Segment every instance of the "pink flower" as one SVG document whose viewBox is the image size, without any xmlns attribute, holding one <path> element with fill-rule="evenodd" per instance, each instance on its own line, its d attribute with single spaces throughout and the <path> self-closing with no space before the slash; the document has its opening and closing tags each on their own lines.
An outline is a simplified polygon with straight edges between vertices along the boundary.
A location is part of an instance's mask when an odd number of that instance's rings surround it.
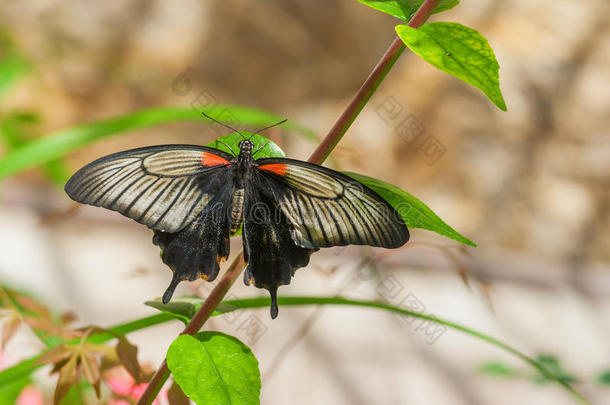
<svg viewBox="0 0 610 405">
<path fill-rule="evenodd" d="M 17 400 L 15 405 L 43 405 L 43 397 L 41 393 L 38 389 L 33 386 L 26 386 L 23 390 Z"/>
<path fill-rule="evenodd" d="M 136 384 L 132 376 L 126 373 L 122 372 L 105 377 L 105 379 L 113 392 L 121 396 L 132 398 L 138 400 L 144 392 L 148 384 L 149 383 Z M 157 398 L 153 403 L 153 405 L 159 405 L 159 397 L 167 397 L 167 389 L 162 389 Z M 126 400 L 118 400 L 109 403 L 111 405 L 130 405 Z"/>
</svg>

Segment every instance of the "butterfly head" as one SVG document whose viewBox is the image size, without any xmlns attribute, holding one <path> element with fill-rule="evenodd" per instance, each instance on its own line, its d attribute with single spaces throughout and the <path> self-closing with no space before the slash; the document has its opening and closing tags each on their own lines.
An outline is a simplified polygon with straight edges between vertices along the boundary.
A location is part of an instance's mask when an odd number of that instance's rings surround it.
<svg viewBox="0 0 610 405">
<path fill-rule="evenodd" d="M 238 144 L 240 150 L 240 154 L 242 154 L 246 153 L 251 154 L 254 147 L 254 143 L 252 141 L 245 139 L 246 140 L 241 140 Z"/>
</svg>

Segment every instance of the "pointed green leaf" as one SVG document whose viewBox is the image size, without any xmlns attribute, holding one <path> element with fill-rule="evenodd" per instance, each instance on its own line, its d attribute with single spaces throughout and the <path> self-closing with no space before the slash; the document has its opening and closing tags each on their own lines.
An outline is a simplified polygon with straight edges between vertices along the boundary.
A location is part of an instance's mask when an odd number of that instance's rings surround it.
<svg viewBox="0 0 610 405">
<path fill-rule="evenodd" d="M 407 23 L 424 2 L 424 0 L 358 0 L 359 2 L 372 8 L 393 16 L 402 20 Z M 452 8 L 459 4 L 459 0 L 441 0 L 437 6 L 434 9 L 432 13 L 438 13 Z"/>
<path fill-rule="evenodd" d="M 182 321 L 187 324 L 201 304 L 201 300 L 196 298 L 196 302 L 193 297 L 177 297 L 166 304 L 162 303 L 160 300 L 146 301 L 145 305 L 152 307 L 170 315 Z"/>
<path fill-rule="evenodd" d="M 402 217 L 407 227 L 416 228 L 420 228 L 430 230 L 457 241 L 463 244 L 476 247 L 476 244 L 460 234 L 448 225 L 421 201 L 409 193 L 391 184 L 359 174 L 349 172 L 345 172 L 345 174 L 364 184 L 376 192 L 388 202 Z"/>
<path fill-rule="evenodd" d="M 489 375 L 499 377 L 510 377 L 514 376 L 518 373 L 509 366 L 504 363 L 496 361 L 491 361 L 493 362 L 488 362 L 481 365 L 478 369 L 479 372 Z"/>
<path fill-rule="evenodd" d="M 219 332 L 201 332 L 194 337 L 187 335 L 179 336 L 170 346 L 167 355 L 167 361 L 168 367 L 183 392 L 198 405 L 210 404 L 223 405 L 260 405 L 260 391 L 261 387 L 260 374 L 257 360 L 249 348 L 236 338 Z"/>
<path fill-rule="evenodd" d="M 439 22 L 421 25 L 417 30 L 406 25 L 399 25 L 395 27 L 398 35 L 409 48 L 423 59 L 439 69 L 456 77 L 461 80 L 482 90 L 501 110 L 506 111 L 506 106 L 499 85 L 499 65 L 495 57 L 493 50 L 486 39 L 475 30 L 457 23 Z"/>
</svg>

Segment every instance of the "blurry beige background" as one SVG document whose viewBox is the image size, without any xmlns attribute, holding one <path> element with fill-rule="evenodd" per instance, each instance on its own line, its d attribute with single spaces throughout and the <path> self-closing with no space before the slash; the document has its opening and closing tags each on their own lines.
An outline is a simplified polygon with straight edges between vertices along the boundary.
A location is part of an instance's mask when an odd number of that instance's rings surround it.
<svg viewBox="0 0 610 405">
<path fill-rule="evenodd" d="M 477 29 L 489 40 L 500 64 L 500 83 L 509 111 L 501 112 L 479 91 L 439 71 L 406 50 L 326 164 L 336 168 L 363 173 L 396 184 L 421 199 L 456 230 L 478 243 L 478 248 L 460 249 L 457 243 L 427 231 L 413 230 L 410 244 L 396 251 L 353 248 L 329 249 L 315 255 L 309 268 L 299 270 L 290 286 L 280 288 L 280 295 L 340 295 L 368 299 L 383 299 L 395 304 L 416 303 L 427 312 L 487 332 L 530 354 L 547 353 L 558 356 L 565 368 L 580 380 L 576 386 L 596 404 L 610 403 L 610 390 L 594 383 L 597 373 L 610 367 L 610 12 L 608 0 L 560 1 L 474 0 L 431 19 L 458 22 Z M 396 20 L 353 1 L 292 0 L 158 1 L 131 0 L 122 2 L 66 1 L 22 2 L 0 1 L 1 30 L 10 35 L 34 69 L 0 102 L 0 113 L 31 110 L 42 116 L 34 131 L 39 136 L 73 125 L 121 115 L 141 108 L 166 105 L 187 106 L 203 93 L 219 102 L 267 109 L 311 128 L 322 138 L 394 37 Z M 532 375 L 532 369 L 488 344 L 451 330 L 445 331 L 373 310 L 335 307 L 297 309 L 280 307 L 280 318 L 271 322 L 267 309 L 245 312 L 237 318 L 214 319 L 207 326 L 233 334 L 252 346 L 263 373 L 262 403 L 403 404 L 570 404 L 574 401 L 553 384 L 537 385 L 524 378 L 496 378 L 476 371 L 484 361 L 498 360 Z M 49 183 L 38 168 L 4 180 L 0 192 L 0 279 L 4 283 L 32 291 L 58 310 L 73 310 L 81 324 L 111 325 L 155 312 L 141 303 L 161 295 L 171 276 L 160 260 L 149 230 L 113 212 L 85 206 L 65 216 L 72 204 L 60 188 Z M 98 157 L 127 148 L 165 143 L 206 143 L 223 134 L 203 122 L 171 124 L 133 132 L 98 142 L 68 156 L 71 171 Z M 131 335 L 140 346 L 140 361 L 156 367 L 181 325 L 175 322 Z M 24 329 L 4 352 L 3 367 L 39 350 L 35 339 Z M 277 138 L 290 157 L 305 159 L 317 144 L 294 133 L 282 132 Z M 210 285 L 184 282 L 177 293 L 206 295 Z M 240 298 L 264 293 L 239 282 L 231 292 Z M 461 281 L 460 272 L 470 274 L 470 288 Z M 425 140 L 434 143 L 434 152 L 419 145 Z M 45 370 L 36 375 L 50 386 Z M 235 239 L 232 251 L 237 252 L 242 241 Z"/>
</svg>

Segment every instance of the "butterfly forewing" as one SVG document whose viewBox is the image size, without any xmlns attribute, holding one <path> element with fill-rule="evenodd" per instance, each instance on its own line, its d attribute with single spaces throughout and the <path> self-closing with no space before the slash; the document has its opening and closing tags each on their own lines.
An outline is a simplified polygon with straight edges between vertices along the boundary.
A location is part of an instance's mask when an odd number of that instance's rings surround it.
<svg viewBox="0 0 610 405">
<path fill-rule="evenodd" d="M 153 229 L 168 232 L 176 232 L 192 222 L 201 212 L 214 196 L 214 190 L 206 189 L 206 183 L 199 181 L 215 171 L 226 167 L 231 156 L 215 149 L 188 145 L 164 145 L 131 150 L 107 156 L 97 160 L 79 170 L 68 182 L 65 189 L 69 196 L 76 201 L 117 211 Z"/>
<path fill-rule="evenodd" d="M 279 158 L 257 159 L 259 181 L 272 193 L 281 211 L 289 220 L 292 226 L 291 235 L 294 241 L 301 246 L 311 248 L 338 246 L 350 244 L 367 245 L 389 248 L 395 248 L 401 246 L 409 240 L 409 233 L 400 215 L 379 195 L 367 187 L 343 174 L 324 167 L 297 160 Z"/>
</svg>

